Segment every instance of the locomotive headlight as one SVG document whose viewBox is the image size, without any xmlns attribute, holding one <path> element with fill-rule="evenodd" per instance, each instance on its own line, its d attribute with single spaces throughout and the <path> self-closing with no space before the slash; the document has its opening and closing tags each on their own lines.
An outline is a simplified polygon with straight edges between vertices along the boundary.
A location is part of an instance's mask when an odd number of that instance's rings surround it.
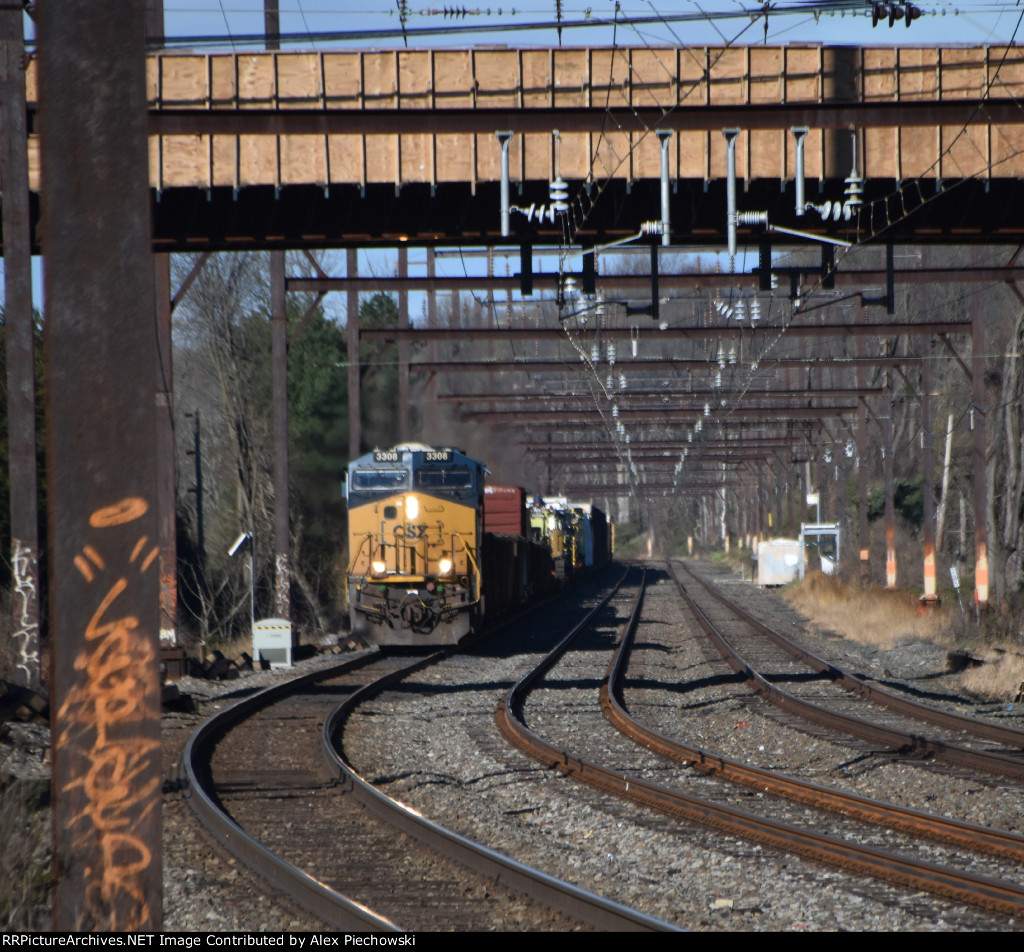
<svg viewBox="0 0 1024 952">
<path fill-rule="evenodd" d="M 439 563 L 439 571 L 441 575 L 446 576 L 452 571 L 453 563 L 451 559 L 447 558 L 442 558 Z"/>
<path fill-rule="evenodd" d="M 376 561 L 376 560 L 372 562 L 372 567 L 373 573 L 377 575 L 381 575 L 385 574 L 386 570 L 386 563 L 382 561 Z"/>
<path fill-rule="evenodd" d="M 405 498 L 405 509 L 406 517 L 411 520 L 417 518 L 419 513 L 419 508 L 418 499 L 414 496 L 410 495 Z"/>
</svg>

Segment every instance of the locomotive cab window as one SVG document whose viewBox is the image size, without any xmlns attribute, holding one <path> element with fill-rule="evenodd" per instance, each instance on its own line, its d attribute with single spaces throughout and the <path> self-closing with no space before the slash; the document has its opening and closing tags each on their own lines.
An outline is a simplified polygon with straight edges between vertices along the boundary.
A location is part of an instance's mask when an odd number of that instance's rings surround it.
<svg viewBox="0 0 1024 952">
<path fill-rule="evenodd" d="M 446 468 L 444 469 L 421 469 L 416 472 L 416 485 L 421 488 L 473 488 L 473 476 L 470 470 L 465 468 Z"/>
<path fill-rule="evenodd" d="M 351 489 L 362 491 L 371 490 L 392 490 L 396 488 L 405 488 L 408 484 L 408 470 L 402 469 L 394 470 L 358 470 L 351 474 Z"/>
</svg>

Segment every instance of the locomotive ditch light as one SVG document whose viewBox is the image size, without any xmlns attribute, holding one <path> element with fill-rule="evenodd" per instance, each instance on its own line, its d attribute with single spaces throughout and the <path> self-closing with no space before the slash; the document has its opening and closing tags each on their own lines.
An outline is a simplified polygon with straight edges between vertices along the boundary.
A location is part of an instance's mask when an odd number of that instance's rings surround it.
<svg viewBox="0 0 1024 952">
<path fill-rule="evenodd" d="M 452 560 L 448 558 L 442 558 L 439 563 L 439 570 L 441 575 L 445 576 L 451 573 L 453 565 Z"/>
<path fill-rule="evenodd" d="M 373 573 L 377 575 L 382 575 L 386 573 L 386 563 L 382 561 L 373 561 L 371 565 Z"/>
</svg>

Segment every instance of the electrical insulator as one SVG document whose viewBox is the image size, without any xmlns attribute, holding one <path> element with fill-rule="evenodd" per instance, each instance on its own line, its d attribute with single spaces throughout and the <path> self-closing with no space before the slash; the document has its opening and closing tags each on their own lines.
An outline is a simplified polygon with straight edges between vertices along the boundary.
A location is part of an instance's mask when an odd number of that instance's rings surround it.
<svg viewBox="0 0 1024 952">
<path fill-rule="evenodd" d="M 617 404 L 613 403 L 612 408 L 612 418 L 617 420 L 619 416 L 619 412 Z"/>
<path fill-rule="evenodd" d="M 704 408 L 704 416 L 709 418 L 710 414 L 710 405 L 709 403 L 705 403 Z"/>
<path fill-rule="evenodd" d="M 606 389 L 611 390 L 613 383 L 613 378 L 610 372 L 606 377 Z"/>
<path fill-rule="evenodd" d="M 624 374 L 620 372 L 619 377 L 619 386 L 620 390 L 627 390 L 627 380 Z"/>
<path fill-rule="evenodd" d="M 695 424 L 694 429 L 694 433 L 699 434 L 702 430 L 702 421 L 699 417 Z"/>
<path fill-rule="evenodd" d="M 560 176 L 549 184 L 549 197 L 553 212 L 558 215 L 563 215 L 568 212 L 569 206 L 568 202 L 569 194 L 569 186 Z"/>
<path fill-rule="evenodd" d="M 746 318 L 746 304 L 742 298 L 737 301 L 735 309 L 736 313 L 736 319 L 743 322 Z"/>
<path fill-rule="evenodd" d="M 609 342 L 607 346 L 607 359 L 610 366 L 614 366 L 616 355 L 616 348 L 614 342 Z"/>
<path fill-rule="evenodd" d="M 735 344 L 731 345 L 728 357 L 728 363 L 731 365 L 735 365 L 737 362 L 737 352 Z"/>
<path fill-rule="evenodd" d="M 738 211 L 736 217 L 738 226 L 755 226 L 759 225 L 768 226 L 768 211 Z"/>
<path fill-rule="evenodd" d="M 716 372 L 716 376 L 714 386 L 719 389 L 722 385 L 722 371 L 720 370 Z"/>
<path fill-rule="evenodd" d="M 646 221 L 641 224 L 640 233 L 645 236 L 661 236 L 663 233 L 663 225 L 661 221 Z"/>
<path fill-rule="evenodd" d="M 600 359 L 600 353 L 598 344 L 595 343 L 591 345 L 591 350 L 590 355 L 592 363 L 598 363 Z"/>
<path fill-rule="evenodd" d="M 846 202 L 843 204 L 852 210 L 860 207 L 863 203 L 863 193 L 864 189 L 863 180 L 855 172 L 845 179 L 845 187 Z"/>
</svg>

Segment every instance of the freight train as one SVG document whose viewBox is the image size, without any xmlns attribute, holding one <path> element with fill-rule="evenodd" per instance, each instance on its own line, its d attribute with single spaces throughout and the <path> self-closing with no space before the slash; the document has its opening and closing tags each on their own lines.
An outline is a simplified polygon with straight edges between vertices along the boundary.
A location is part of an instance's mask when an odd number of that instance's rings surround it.
<svg viewBox="0 0 1024 952">
<path fill-rule="evenodd" d="M 549 592 L 588 565 L 600 565 L 611 556 L 611 537 L 605 516 L 598 509 L 547 510 L 542 523 L 561 526 L 556 538 L 535 526 L 524 491 L 516 487 L 485 485 L 485 465 L 454 448 L 437 448 L 411 443 L 369 453 L 351 463 L 342 488 L 348 504 L 349 540 L 347 598 L 352 634 L 367 644 L 397 646 L 455 644 L 482 625 L 485 615 L 490 619 Z M 559 569 L 552 548 L 553 540 L 558 553 Z"/>
</svg>

